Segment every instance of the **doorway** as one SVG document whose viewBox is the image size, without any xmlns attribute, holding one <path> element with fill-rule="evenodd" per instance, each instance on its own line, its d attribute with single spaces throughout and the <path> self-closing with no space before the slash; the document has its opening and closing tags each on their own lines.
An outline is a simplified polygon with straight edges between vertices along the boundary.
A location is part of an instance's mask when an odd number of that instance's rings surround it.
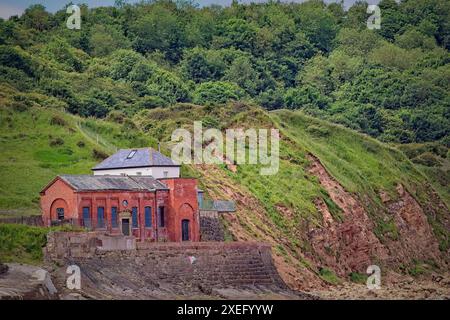
<svg viewBox="0 0 450 320">
<path fill-rule="evenodd" d="M 123 235 L 128 236 L 130 235 L 130 220 L 129 218 L 125 218 L 121 220 L 122 224 L 121 222 L 122 231 Z"/>
<path fill-rule="evenodd" d="M 183 220 L 182 221 L 182 241 L 188 241 L 190 240 L 189 235 L 189 220 L 185 219 Z"/>
</svg>

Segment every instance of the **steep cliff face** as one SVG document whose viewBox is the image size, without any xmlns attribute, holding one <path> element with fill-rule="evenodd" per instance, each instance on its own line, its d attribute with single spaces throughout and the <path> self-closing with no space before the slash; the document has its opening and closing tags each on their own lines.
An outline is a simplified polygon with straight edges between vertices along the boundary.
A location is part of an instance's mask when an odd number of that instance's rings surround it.
<svg viewBox="0 0 450 320">
<path fill-rule="evenodd" d="M 400 183 L 396 189 L 399 198 L 392 200 L 386 193 L 382 193 L 381 198 L 387 211 L 387 215 L 394 221 L 398 235 L 393 239 L 387 237 L 383 244 L 374 233 L 374 223 L 369 217 L 360 200 L 345 190 L 326 170 L 316 157 L 310 156 L 311 165 L 309 171 L 317 177 L 322 185 L 328 192 L 335 203 L 342 209 L 343 215 L 342 221 L 336 221 L 332 218 L 326 205 L 319 201 L 316 205 L 323 216 L 324 222 L 323 227 L 314 229 L 309 232 L 308 237 L 315 251 L 316 259 L 322 261 L 342 275 L 355 271 L 364 272 L 368 265 L 372 263 L 377 263 L 393 267 L 402 264 L 406 264 L 416 261 L 429 261 L 441 267 L 446 267 L 446 253 L 439 250 L 439 245 L 422 207 Z"/>
<path fill-rule="evenodd" d="M 308 172 L 315 177 L 328 193 L 331 199 L 341 210 L 339 217 L 334 217 L 324 200 L 318 197 L 314 203 L 322 218 L 321 224 L 313 224 L 302 221 L 298 223 L 294 236 L 310 246 L 306 249 L 295 247 L 268 217 L 268 212 L 262 203 L 249 191 L 234 182 L 221 169 L 202 166 L 197 167 L 210 194 L 216 197 L 224 197 L 236 201 L 238 212 L 234 214 L 227 214 L 223 216 L 225 227 L 235 240 L 244 241 L 256 239 L 271 243 L 274 248 L 274 258 L 275 264 L 284 281 L 292 288 L 306 290 L 316 290 L 328 286 L 319 273 L 321 268 L 328 268 L 345 280 L 351 272 L 364 273 L 369 265 L 376 264 L 380 266 L 383 272 L 398 270 L 403 266 L 413 265 L 418 262 L 426 262 L 432 264 L 442 272 L 448 269 L 447 264 L 448 254 L 440 250 L 436 237 L 424 211 L 420 205 L 400 183 L 396 189 L 398 196 L 394 201 L 385 193 L 382 197 L 387 216 L 395 223 L 397 233 L 394 239 L 386 237 L 381 241 L 376 234 L 376 226 L 358 196 L 349 192 L 328 173 L 318 158 L 310 154 Z M 292 219 L 294 215 L 288 207 L 280 205 L 276 209 L 286 217 Z"/>
<path fill-rule="evenodd" d="M 337 221 L 333 219 L 326 205 L 321 201 L 317 204 L 318 210 L 322 213 L 324 220 L 323 226 L 313 228 L 308 232 L 307 237 L 313 248 L 314 254 L 310 257 L 318 262 L 321 262 L 336 271 L 339 275 L 344 276 L 353 271 L 357 271 L 364 272 L 366 268 L 377 260 L 386 260 L 388 256 L 388 250 L 374 234 L 374 226 L 373 221 L 369 218 L 365 209 L 355 196 L 346 191 L 336 180 L 331 177 L 317 158 L 309 156 L 310 163 L 309 172 L 318 178 L 321 184 L 329 194 L 331 198 L 339 207 L 342 211 L 342 221 Z"/>
<path fill-rule="evenodd" d="M 439 250 L 439 244 L 428 221 L 425 213 L 423 209 L 410 193 L 400 184 L 396 188 L 399 198 L 396 200 L 386 201 L 386 206 L 390 215 L 392 215 L 399 234 L 399 241 L 389 241 L 387 245 L 391 253 L 390 257 L 397 262 L 412 260 L 433 261 L 442 266 L 446 257 L 446 253 Z"/>
</svg>

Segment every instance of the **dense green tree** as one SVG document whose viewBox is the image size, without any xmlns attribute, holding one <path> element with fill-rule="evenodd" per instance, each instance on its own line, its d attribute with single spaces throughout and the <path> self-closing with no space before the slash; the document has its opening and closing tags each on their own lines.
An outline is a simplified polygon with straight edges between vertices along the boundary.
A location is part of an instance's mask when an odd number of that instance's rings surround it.
<svg viewBox="0 0 450 320">
<path fill-rule="evenodd" d="M 151 11 L 141 17 L 130 26 L 130 31 L 133 36 L 133 46 L 138 52 L 143 53 L 151 52 L 157 50 L 163 51 L 168 59 L 173 62 L 178 62 L 182 53 L 182 48 L 186 40 L 182 25 L 180 24 L 176 15 L 166 8 L 162 6 L 153 6 Z"/>
<path fill-rule="evenodd" d="M 15 68 L 21 70 L 31 77 L 34 73 L 32 60 L 27 53 L 19 48 L 10 46 L 0 45 L 0 65 L 8 67 Z"/>
<path fill-rule="evenodd" d="M 109 72 L 112 79 L 117 80 L 124 80 L 128 79 L 129 74 L 137 64 L 145 59 L 141 55 L 131 50 L 121 49 L 123 50 L 118 50 L 111 56 L 110 63 L 110 70 Z"/>
<path fill-rule="evenodd" d="M 244 92 L 236 84 L 228 82 L 218 81 L 216 82 L 205 82 L 198 85 L 195 90 L 193 94 L 193 102 L 197 104 L 208 105 L 212 105 L 223 104 L 229 101 L 234 100 L 238 100 L 244 97 Z"/>
<path fill-rule="evenodd" d="M 30 5 L 27 9 L 26 8 L 24 14 L 20 17 L 26 27 L 35 29 L 39 31 L 43 31 L 50 28 L 52 24 L 51 18 L 50 14 L 46 11 L 44 6 L 40 4 Z"/>
<path fill-rule="evenodd" d="M 128 48 L 130 45 L 127 38 L 123 35 L 121 31 L 114 26 L 106 25 L 100 25 L 98 24 L 92 27 L 91 36 L 89 40 L 89 44 L 90 52 L 93 56 L 106 56 L 110 54 L 118 49 Z"/>
<path fill-rule="evenodd" d="M 115 6 L 90 8 L 81 4 L 82 30 L 71 30 L 66 27 L 67 14 L 63 8 L 55 13 L 48 12 L 40 5 L 32 5 L 21 15 L 0 21 L 0 82 L 6 93 L 19 89 L 22 95 L 9 99 L 18 106 L 49 105 L 85 116 L 103 117 L 115 110 L 130 115 L 140 110 L 192 101 L 202 104 L 217 105 L 233 100 L 248 99 L 270 110 L 281 108 L 301 108 L 306 112 L 372 135 L 383 141 L 403 143 L 437 141 L 442 144 L 448 143 L 450 122 L 450 2 L 446 0 L 383 0 L 379 2 L 382 18 L 380 30 L 369 30 L 366 24 L 369 17 L 366 1 L 358 1 L 347 9 L 342 4 L 319 0 L 310 0 L 299 3 L 270 2 L 254 4 L 240 4 L 235 0 L 230 7 L 208 6 L 198 7 L 191 1 L 156 0 L 130 4 L 119 0 Z M 28 99 L 28 94 L 40 99 Z"/>
</svg>

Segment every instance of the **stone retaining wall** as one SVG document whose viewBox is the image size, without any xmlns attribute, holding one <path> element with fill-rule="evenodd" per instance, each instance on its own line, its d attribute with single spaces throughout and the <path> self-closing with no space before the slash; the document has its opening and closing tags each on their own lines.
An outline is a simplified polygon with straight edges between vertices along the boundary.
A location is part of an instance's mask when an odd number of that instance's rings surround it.
<svg viewBox="0 0 450 320">
<path fill-rule="evenodd" d="M 201 241 L 224 241 L 224 230 L 217 211 L 203 211 L 203 209 L 200 213 L 200 227 Z"/>
<path fill-rule="evenodd" d="M 47 244 L 44 250 L 44 255 L 47 260 L 60 261 L 70 258 L 92 258 L 99 252 L 105 251 L 134 250 L 136 249 L 136 242 L 135 237 L 118 235 L 109 235 L 99 232 L 50 232 L 47 236 Z"/>
<path fill-rule="evenodd" d="M 63 233 L 59 232 L 49 235 L 49 241 L 45 253 L 46 259 L 60 262 L 59 265 L 78 264 L 85 278 L 87 287 L 92 280 L 92 291 L 96 290 L 95 283 L 106 283 L 123 281 L 123 286 L 137 290 L 144 287 L 148 290 L 162 290 L 179 294 L 206 293 L 218 288 L 229 288 L 262 287 L 286 290 L 287 288 L 277 271 L 273 263 L 270 244 L 247 242 L 204 242 L 162 243 L 140 242 L 134 243 L 135 247 L 124 247 L 129 250 L 114 250 L 127 243 L 128 239 L 105 240 L 105 236 L 93 233 Z M 107 243 L 107 247 L 102 246 Z"/>
</svg>

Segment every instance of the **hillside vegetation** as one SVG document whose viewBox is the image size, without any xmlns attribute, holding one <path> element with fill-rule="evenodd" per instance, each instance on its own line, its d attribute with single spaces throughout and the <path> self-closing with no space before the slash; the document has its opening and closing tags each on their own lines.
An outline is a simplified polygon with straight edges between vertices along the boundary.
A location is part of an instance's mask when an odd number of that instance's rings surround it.
<svg viewBox="0 0 450 320">
<path fill-rule="evenodd" d="M 393 260 L 397 254 L 391 246 L 400 245 L 399 251 L 405 250 L 407 256 L 404 265 L 413 264 L 415 254 L 403 248 L 408 246 L 403 224 L 399 224 L 398 218 L 389 208 L 389 203 L 404 203 L 405 199 L 398 191 L 399 185 L 403 186 L 423 210 L 423 217 L 432 230 L 432 235 L 445 257 L 450 244 L 448 209 L 433 191 L 427 178 L 403 153 L 370 137 L 356 133 L 344 127 L 313 118 L 302 113 L 284 110 L 269 113 L 256 106 L 237 103 L 214 108 L 183 104 L 167 108 L 159 108 L 139 113 L 132 119 L 145 134 L 158 137 L 165 145 L 169 145 L 170 134 L 175 128 L 182 127 L 192 131 L 194 121 L 202 121 L 204 127 L 235 128 L 269 128 L 274 127 L 280 129 L 282 137 L 280 148 L 280 168 L 276 175 L 261 176 L 257 165 L 240 165 L 236 166 L 220 165 L 215 167 L 200 165 L 185 168 L 185 174 L 198 176 L 203 187 L 211 196 L 234 199 L 238 204 L 238 212 L 235 217 L 226 217 L 223 222 L 235 239 L 273 241 L 277 253 L 284 263 L 295 268 L 313 270 L 320 278 L 320 270 L 315 268 L 325 262 L 316 259 L 321 254 L 311 247 L 312 239 L 307 236 L 313 230 L 327 230 L 329 226 L 324 220 L 323 208 L 317 203 L 324 203 L 336 224 L 347 223 L 358 225 L 359 220 L 349 221 L 349 211 L 344 202 L 354 200 L 366 213 L 370 222 L 370 231 L 390 252 Z M 346 191 L 343 203 L 335 203 L 340 198 L 330 194 L 333 190 L 327 189 L 311 171 L 311 156 L 317 157 L 329 173 Z M 389 197 L 388 204 L 383 197 Z M 448 200 L 448 190 L 444 198 Z M 332 269 L 337 266 L 327 265 Z"/>
<path fill-rule="evenodd" d="M 64 173 L 71 174 L 90 174 L 90 168 L 114 151 L 116 147 L 136 147 L 149 145 L 151 139 L 147 139 L 134 130 L 128 128 L 126 124 L 117 124 L 91 119 L 86 119 L 68 114 L 63 111 L 51 108 L 53 103 L 44 96 L 20 94 L 26 101 L 11 101 L 10 97 L 15 94 L 20 95 L 17 91 L 7 85 L 3 85 L 0 90 L 0 133 L 0 142 L 2 151 L 0 155 L 0 170 L 2 174 L 0 181 L 0 214 L 15 212 L 20 215 L 39 214 L 39 191 L 58 174 Z M 107 143 L 105 138 L 109 138 L 114 144 Z"/>
<path fill-rule="evenodd" d="M 65 8 L 53 14 L 40 5 L 32 5 L 20 16 L 0 21 L 0 79 L 24 92 L 37 92 L 50 98 L 53 104 L 75 114 L 103 118 L 116 109 L 131 115 L 140 110 L 168 106 L 178 102 L 191 102 L 202 105 L 217 105 L 232 100 L 249 100 L 270 110 L 283 108 L 301 109 L 308 113 L 363 132 L 387 142 L 406 143 L 437 142 L 447 148 L 449 143 L 450 76 L 450 3 L 445 0 L 382 0 L 379 4 L 382 15 L 382 29 L 368 30 L 367 3 L 357 2 L 346 11 L 341 3 L 326 4 L 319 0 L 312 0 L 301 3 L 272 2 L 246 5 L 234 1 L 230 7 L 196 7 L 194 2 L 186 1 L 154 0 L 131 5 L 122 0 L 110 7 L 90 8 L 81 5 L 82 30 L 71 30 L 66 27 L 67 14 Z M 438 161 L 444 155 L 437 153 Z"/>
<path fill-rule="evenodd" d="M 0 21 L 0 215 L 26 215 L 39 213 L 39 192 L 56 174 L 89 173 L 93 166 L 118 148 L 161 145 L 162 151 L 169 156 L 173 129 L 192 129 L 193 121 L 202 121 L 204 128 L 278 128 L 281 134 L 279 172 L 275 175 L 259 175 L 260 165 L 182 165 L 182 175 L 198 177 L 200 185 L 210 197 L 235 200 L 238 212 L 222 216 L 228 240 L 256 240 L 272 243 L 277 267 L 285 280 L 294 287 L 303 288 L 325 283 L 337 284 L 343 279 L 360 279 L 367 265 L 375 263 L 389 270 L 413 274 L 425 264 L 427 270 L 442 270 L 448 261 L 450 244 L 449 202 L 450 58 L 450 2 L 442 0 L 379 1 L 384 25 L 379 31 L 366 29 L 366 3 L 358 2 L 346 11 L 341 4 L 326 4 L 317 0 L 300 3 L 233 4 L 225 8 L 213 6 L 197 8 L 189 2 L 161 0 L 130 5 L 118 0 L 116 6 L 90 9 L 82 5 L 82 30 L 70 30 L 65 27 L 66 10 L 49 13 L 40 5 L 30 6 L 23 15 Z M 5 240 L 5 260 L 11 260 L 16 255 L 26 261 L 37 261 L 36 249 L 42 242 L 42 229 L 29 230 L 34 242 L 26 236 L 29 231 L 7 226 L 3 231 L 6 237 L 16 232 L 24 245 L 31 241 L 30 250 L 14 247 L 10 238 Z"/>
</svg>

